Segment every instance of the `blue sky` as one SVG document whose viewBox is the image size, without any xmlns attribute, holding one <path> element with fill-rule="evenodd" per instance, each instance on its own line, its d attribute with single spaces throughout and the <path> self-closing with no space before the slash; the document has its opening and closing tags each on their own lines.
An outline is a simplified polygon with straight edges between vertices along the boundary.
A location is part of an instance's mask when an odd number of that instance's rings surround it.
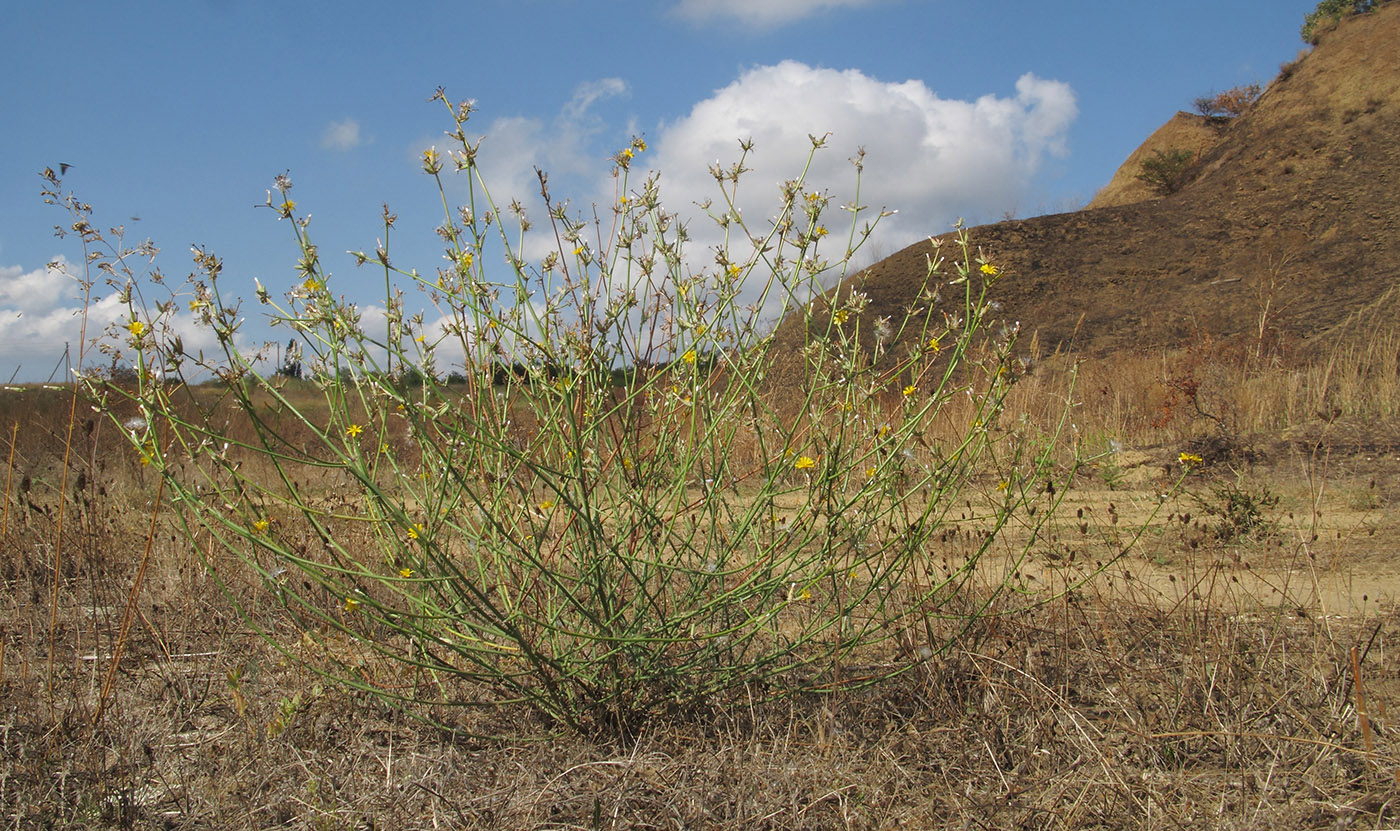
<svg viewBox="0 0 1400 831">
<path fill-rule="evenodd" d="M 75 284 L 44 266 L 54 259 L 82 260 L 76 241 L 55 239 L 51 228 L 65 217 L 39 199 L 41 169 L 70 163 L 65 185 L 94 206 L 99 226 L 127 225 L 128 240 L 150 237 L 163 251 L 156 265 L 173 277 L 189 273 L 189 246 L 205 245 L 224 259 L 225 289 L 251 297 L 255 278 L 277 293 L 293 285 L 295 254 L 291 234 L 262 204 L 275 175 L 286 170 L 339 293 L 372 307 L 383 272 L 355 269 L 344 250 L 374 248 L 384 202 L 400 216 L 394 260 L 430 274 L 442 261 L 433 229 L 442 219 L 437 194 L 417 158 L 451 126 L 440 103 L 426 102 L 438 86 L 479 106 L 467 132 L 486 137 L 481 156 L 497 197 L 529 199 L 533 165 L 550 171 L 552 191 L 579 207 L 611 200 L 607 158 L 638 134 L 651 145 L 640 164 L 662 170 L 662 192 L 678 210 L 715 193 L 706 167 L 737 160 L 739 138 L 757 142 L 749 196 L 756 211 L 776 203 L 774 184 L 798 173 L 808 133 L 832 133 L 812 177 L 844 202 L 854 188 L 847 157 L 867 147 L 861 202 L 900 211 L 884 225 L 865 258 L 948 229 L 956 217 L 982 222 L 1080 208 L 1151 131 L 1200 95 L 1250 82 L 1266 83 L 1303 48 L 1297 30 L 1312 0 L 1186 0 L 1172 3 L 1038 2 L 911 0 L 494 0 L 412 3 L 216 0 L 89 2 L 13 0 L 0 9 L 0 110 L 5 116 L 0 163 L 0 380 L 46 380 L 77 338 Z M 109 290 L 93 310 L 100 325 L 119 314 Z M 250 339 L 277 335 L 254 319 L 246 330 Z"/>
</svg>

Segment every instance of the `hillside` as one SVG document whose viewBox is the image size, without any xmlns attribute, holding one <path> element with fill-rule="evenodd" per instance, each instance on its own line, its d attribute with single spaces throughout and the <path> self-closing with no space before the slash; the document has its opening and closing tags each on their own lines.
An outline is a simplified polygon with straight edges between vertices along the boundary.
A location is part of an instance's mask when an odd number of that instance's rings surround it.
<svg viewBox="0 0 1400 831">
<path fill-rule="evenodd" d="M 1316 48 L 1283 70 L 1247 113 L 1221 126 L 1218 140 L 1205 143 L 1187 184 L 1171 197 L 1137 200 L 1122 186 L 1085 210 L 972 228 L 971 239 L 1007 273 L 995 288 L 1007 319 L 1022 322 L 1024 344 L 1035 334 L 1041 350 L 1070 349 L 1089 355 L 1179 345 L 1203 332 L 1219 338 L 1258 331 L 1264 292 L 1273 285 L 1270 321 L 1280 337 L 1305 349 L 1354 316 L 1390 316 L 1390 311 L 1371 308 L 1381 298 L 1393 305 L 1400 273 L 1400 49 L 1400 4 L 1386 4 L 1374 13 L 1346 20 L 1325 34 Z M 921 241 L 847 279 L 840 291 L 860 288 L 873 298 L 867 316 L 896 315 L 919 293 L 929 243 Z M 1177 115 L 1133 155 L 1139 159 L 1161 140 L 1201 139 L 1199 125 Z M 791 363 L 802 338 L 799 321 L 790 319 L 778 328 L 779 352 Z M 776 377 L 788 375 L 781 363 Z"/>
</svg>

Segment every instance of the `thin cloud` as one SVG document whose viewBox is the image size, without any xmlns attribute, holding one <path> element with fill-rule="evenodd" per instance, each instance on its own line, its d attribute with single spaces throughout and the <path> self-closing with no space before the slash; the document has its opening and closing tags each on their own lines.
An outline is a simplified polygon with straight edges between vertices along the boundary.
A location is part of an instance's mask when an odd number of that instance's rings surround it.
<svg viewBox="0 0 1400 831">
<path fill-rule="evenodd" d="M 348 151 L 362 145 L 360 126 L 358 122 L 352 118 L 347 118 L 342 120 L 331 122 L 322 134 L 321 144 L 323 148 L 340 151 Z"/>
<path fill-rule="evenodd" d="M 762 30 L 787 24 L 803 18 L 815 16 L 833 9 L 862 7 L 871 5 L 879 0 L 681 0 L 674 9 L 678 15 L 696 22 L 708 22 L 721 19 L 730 19 Z"/>
</svg>

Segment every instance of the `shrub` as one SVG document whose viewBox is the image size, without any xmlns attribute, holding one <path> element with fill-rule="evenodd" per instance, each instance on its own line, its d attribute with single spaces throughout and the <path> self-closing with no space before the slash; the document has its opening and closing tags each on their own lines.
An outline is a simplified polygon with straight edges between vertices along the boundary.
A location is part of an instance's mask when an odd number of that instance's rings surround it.
<svg viewBox="0 0 1400 831">
<path fill-rule="evenodd" d="M 1144 159 L 1141 164 L 1141 169 L 1136 178 L 1149 186 L 1156 194 L 1164 196 L 1175 193 L 1183 187 L 1187 180 L 1194 153 L 1177 147 L 1166 150 L 1155 149 L 1151 158 Z"/>
<path fill-rule="evenodd" d="M 1257 82 L 1247 85 L 1236 86 L 1228 90 L 1195 99 L 1194 105 L 1198 113 L 1211 118 L 1220 119 L 1237 117 L 1242 114 L 1257 101 L 1261 93 L 1261 87 Z"/>
<path fill-rule="evenodd" d="M 1266 537 L 1276 532 L 1277 522 L 1269 513 L 1279 505 L 1280 497 L 1264 485 L 1250 486 L 1241 479 L 1233 482 L 1226 482 L 1214 488 L 1209 498 L 1196 497 L 1203 513 L 1216 517 L 1213 532 L 1218 539 L 1225 542 L 1233 542 Z"/>
<path fill-rule="evenodd" d="M 1343 17 L 1370 12 L 1377 7 L 1379 0 L 1321 0 L 1313 11 L 1306 14 L 1300 33 L 1301 38 L 1309 44 L 1316 45 L 1320 38 L 1320 28 L 1327 24 L 1340 21 Z"/>
<path fill-rule="evenodd" d="M 372 333 L 332 290 L 284 175 L 267 205 L 294 233 L 300 281 L 281 299 L 259 287 L 258 300 L 296 333 L 319 403 L 291 397 L 283 379 L 261 377 L 237 344 L 238 302 L 225 298 L 217 256 L 195 250 L 194 303 L 223 350 L 217 361 L 186 353 L 170 329 L 172 302 L 144 306 L 135 275 L 117 263 L 131 318 L 117 331 L 131 349 L 141 387 L 131 394 L 93 381 L 92 394 L 110 409 L 126 400 L 140 405 L 148 428 L 128 434 L 164 481 L 191 541 L 225 585 L 251 584 L 255 599 L 229 594 L 273 643 L 287 649 L 286 625 L 257 611 L 273 597 L 286 607 L 302 659 L 357 688 L 434 713 L 437 707 L 525 703 L 554 724 L 585 732 L 627 732 L 653 716 L 735 693 L 770 696 L 871 684 L 941 652 L 1010 587 L 1011 576 L 972 593 L 978 561 L 995 546 L 1010 555 L 1014 576 L 1064 487 L 1052 467 L 1049 438 L 999 419 L 1014 372 L 1014 325 L 989 335 L 997 265 L 972 251 L 966 233 L 930 255 L 923 302 L 895 325 L 895 342 L 919 345 L 899 354 L 862 349 L 866 297 L 854 291 L 808 302 L 830 270 L 843 270 L 869 229 L 858 215 L 828 266 L 827 195 L 789 180 L 770 226 L 752 227 L 733 206 L 741 163 L 715 173 L 722 199 L 712 216 L 746 245 L 715 251 L 716 266 L 695 272 L 683 256 L 684 228 L 662 206 L 656 174 L 634 188 L 630 174 L 646 143 L 638 138 L 613 157 L 620 195 L 600 232 L 546 198 L 555 250 L 533 267 L 513 244 L 462 130 L 472 110 L 440 96 L 455 125 L 456 152 L 424 151 L 422 163 L 447 206 L 447 169 L 462 174 L 467 200 L 439 228 L 450 266 L 433 275 L 397 268 L 385 248 L 356 258 L 384 271 L 388 323 Z M 761 393 L 774 339 L 760 326 L 769 296 L 806 324 L 804 396 L 797 411 L 778 411 Z M 976 540 L 956 565 L 935 566 L 935 536 L 947 539 L 950 512 L 963 505 Z M 154 373 L 175 379 L 196 368 L 219 375 L 218 401 L 176 395 Z M 397 279 L 419 287 L 449 322 L 440 330 L 405 312 Z M 979 470 L 1000 484 L 962 497 Z M 229 401 L 252 430 L 229 428 Z M 950 441 L 930 427 L 951 421 L 960 426 Z M 492 249 L 505 254 L 503 270 L 483 266 Z M 740 304 L 745 285 L 761 287 L 756 303 Z M 454 361 L 449 390 L 435 367 Z M 80 222 L 87 206 L 67 199 Z M 584 239 L 615 241 L 595 251 Z"/>
</svg>

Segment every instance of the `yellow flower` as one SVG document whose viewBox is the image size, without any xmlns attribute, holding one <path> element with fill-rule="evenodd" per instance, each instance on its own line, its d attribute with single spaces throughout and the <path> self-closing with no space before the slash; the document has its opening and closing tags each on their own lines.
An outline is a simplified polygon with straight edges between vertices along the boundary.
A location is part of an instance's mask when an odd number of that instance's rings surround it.
<svg viewBox="0 0 1400 831">
<path fill-rule="evenodd" d="M 264 518 L 261 518 L 253 523 L 253 530 L 258 534 L 265 533 L 268 529 L 270 525 L 268 520 Z"/>
<path fill-rule="evenodd" d="M 285 217 L 290 217 L 296 206 L 295 202 L 291 200 L 285 200 L 279 207 L 279 212 Z"/>
<path fill-rule="evenodd" d="M 147 328 L 146 324 L 139 320 L 132 320 L 125 327 L 134 337 L 139 338 L 144 334 Z"/>
<path fill-rule="evenodd" d="M 902 392 L 905 397 L 909 397 L 914 395 L 918 391 L 915 385 L 912 384 L 905 387 Z"/>
<path fill-rule="evenodd" d="M 424 530 L 422 524 L 414 524 L 409 527 L 407 531 L 407 536 L 412 540 L 419 540 Z"/>
<path fill-rule="evenodd" d="M 323 284 L 318 280 L 313 277 L 312 278 L 308 278 L 304 281 L 303 286 L 304 290 L 308 292 L 315 292 L 322 288 Z"/>
<path fill-rule="evenodd" d="M 803 470 L 814 468 L 816 463 L 813 458 L 804 455 L 795 460 L 794 465 L 794 469 Z"/>
<path fill-rule="evenodd" d="M 643 152 L 647 150 L 648 146 L 644 139 L 639 137 L 632 140 L 632 147 L 638 152 Z"/>
<path fill-rule="evenodd" d="M 997 490 L 1003 492 L 1007 491 L 1009 489 L 1010 485 L 1009 481 L 1005 480 L 1001 480 L 997 486 Z"/>
<path fill-rule="evenodd" d="M 555 505 L 554 501 L 550 500 L 546 500 L 539 503 L 538 507 L 541 512 L 546 512 L 552 509 Z"/>
<path fill-rule="evenodd" d="M 422 152 L 423 170 L 429 174 L 436 174 L 442 171 L 441 159 L 439 151 L 433 146 Z"/>
<path fill-rule="evenodd" d="M 865 474 L 867 478 L 874 478 L 877 472 L 877 468 L 873 466 L 865 469 Z"/>
<path fill-rule="evenodd" d="M 997 276 L 999 272 L 999 269 L 991 263 L 983 263 L 980 268 L 980 271 L 987 276 Z"/>
<path fill-rule="evenodd" d="M 684 353 L 683 358 L 686 364 L 694 365 L 697 360 L 697 354 L 695 350 L 691 349 Z"/>
<path fill-rule="evenodd" d="M 351 424 L 345 431 L 345 436 L 352 438 L 358 437 L 362 434 L 363 430 L 362 426 L 357 424 Z"/>
<path fill-rule="evenodd" d="M 356 599 L 347 597 L 343 602 L 343 608 L 345 612 L 352 613 L 356 611 L 360 605 L 360 601 Z"/>
<path fill-rule="evenodd" d="M 828 229 L 823 226 L 817 226 L 814 232 L 814 236 L 818 237 L 818 238 L 826 236 L 829 232 Z"/>
<path fill-rule="evenodd" d="M 738 277 L 742 269 L 738 264 L 730 264 L 727 269 L 728 274 L 732 278 Z"/>
<path fill-rule="evenodd" d="M 803 601 L 811 600 L 812 596 L 810 589 L 804 588 L 798 597 L 798 600 Z"/>
<path fill-rule="evenodd" d="M 938 337 L 932 337 L 927 344 L 927 349 L 932 352 L 935 353 L 939 352 L 941 348 L 941 344 Z"/>
<path fill-rule="evenodd" d="M 190 311 L 195 312 L 199 311 L 205 308 L 209 305 L 206 301 L 198 299 L 189 302 L 189 307 Z"/>
<path fill-rule="evenodd" d="M 849 314 L 847 310 L 844 309 L 836 311 L 833 315 L 833 321 L 838 325 L 842 325 L 847 321 Z"/>
<path fill-rule="evenodd" d="M 1198 454 L 1186 452 L 1179 453 L 1178 461 L 1189 470 L 1203 464 L 1203 458 Z"/>
<path fill-rule="evenodd" d="M 409 579 L 413 577 L 414 573 L 412 569 L 406 567 L 401 569 L 400 569 L 398 573 L 401 578 L 405 579 Z"/>
</svg>

